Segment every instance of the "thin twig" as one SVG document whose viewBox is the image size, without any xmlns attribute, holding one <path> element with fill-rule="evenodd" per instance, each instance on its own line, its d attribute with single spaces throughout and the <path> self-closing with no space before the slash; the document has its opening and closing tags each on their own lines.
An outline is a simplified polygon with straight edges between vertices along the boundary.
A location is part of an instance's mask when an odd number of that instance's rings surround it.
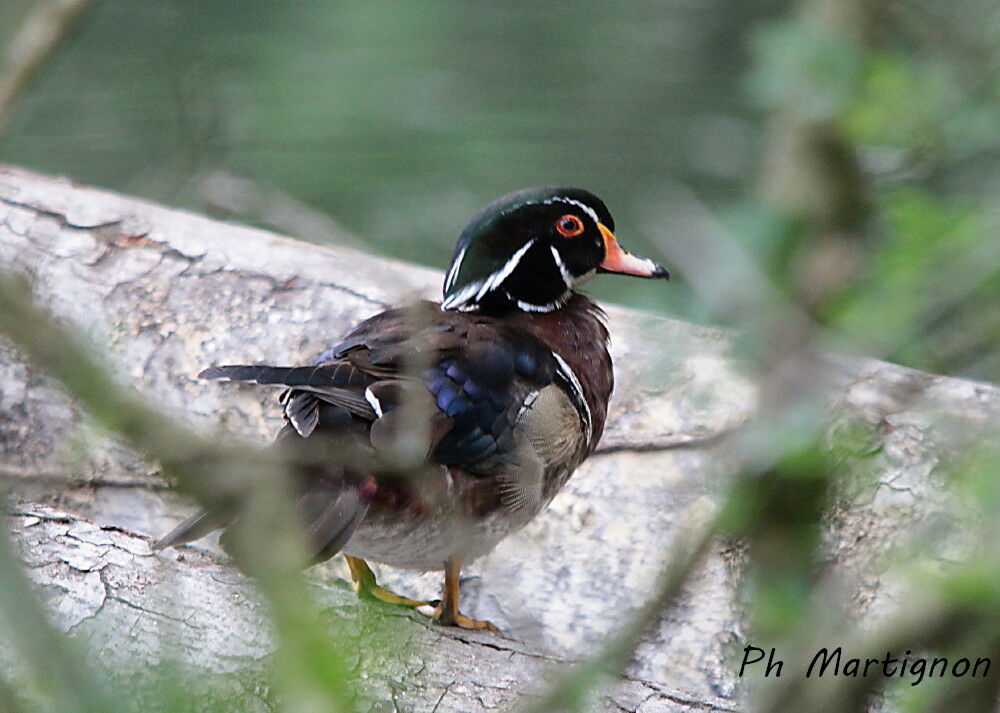
<svg viewBox="0 0 1000 713">
<path fill-rule="evenodd" d="M 197 186 L 201 195 L 211 207 L 237 217 L 307 241 L 322 244 L 334 244 L 364 250 L 372 251 L 374 246 L 348 231 L 329 215 L 288 194 L 277 189 L 218 169 L 197 180 Z"/>
<path fill-rule="evenodd" d="M 43 471 L 32 468 L 28 468 L 6 463 L 0 463 L 0 482 L 5 481 L 12 484 L 22 484 L 33 485 L 37 484 L 56 485 L 66 488 L 78 488 L 85 489 L 106 488 L 139 489 L 157 491 L 169 490 L 170 486 L 166 482 L 145 480 L 129 480 L 101 477 L 80 477 L 68 473 L 52 471 Z"/>
<path fill-rule="evenodd" d="M 0 79 L 0 134 L 10 117 L 11 108 L 17 99 L 27 88 L 33 79 L 69 34 L 91 4 L 93 0 L 40 0 L 29 12 L 21 27 L 10 43 Z"/>
<path fill-rule="evenodd" d="M 681 433 L 660 437 L 656 437 L 646 442 L 618 441 L 613 440 L 596 448 L 592 455 L 606 455 L 620 453 L 647 453 L 692 448 L 702 448 L 715 445 L 738 433 L 746 424 L 743 422 L 735 426 L 726 427 L 716 431 L 703 433 Z"/>
</svg>

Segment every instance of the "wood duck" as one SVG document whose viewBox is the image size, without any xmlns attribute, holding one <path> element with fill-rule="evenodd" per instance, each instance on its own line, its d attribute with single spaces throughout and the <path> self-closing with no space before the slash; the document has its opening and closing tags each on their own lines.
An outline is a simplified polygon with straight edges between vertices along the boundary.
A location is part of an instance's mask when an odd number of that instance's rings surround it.
<svg viewBox="0 0 1000 713">
<path fill-rule="evenodd" d="M 647 278 L 668 278 L 666 268 L 624 251 L 613 234 L 614 222 L 603 201 L 578 187 L 532 188 L 506 195 L 484 208 L 462 231 L 446 274 L 441 303 L 427 301 L 388 310 L 367 319 L 308 366 L 216 366 L 201 372 L 200 377 L 285 386 L 281 398 L 286 424 L 278 438 L 347 437 L 373 452 L 390 453 L 402 436 L 416 434 L 423 475 L 409 477 L 341 466 L 299 475 L 297 504 L 319 561 L 343 552 L 359 596 L 411 607 L 435 606 L 434 617 L 443 624 L 498 631 L 491 623 L 466 617 L 457 608 L 460 566 L 488 553 L 504 538 L 526 524 L 548 504 L 582 461 L 595 450 L 604 428 L 613 375 L 603 311 L 575 288 L 597 273 L 616 273 Z M 444 570 L 443 596 L 437 603 L 410 599 L 381 588 L 364 560 L 420 571 Z M 179 525 L 155 545 L 160 548 L 192 541 L 227 523 L 204 512 Z"/>
</svg>

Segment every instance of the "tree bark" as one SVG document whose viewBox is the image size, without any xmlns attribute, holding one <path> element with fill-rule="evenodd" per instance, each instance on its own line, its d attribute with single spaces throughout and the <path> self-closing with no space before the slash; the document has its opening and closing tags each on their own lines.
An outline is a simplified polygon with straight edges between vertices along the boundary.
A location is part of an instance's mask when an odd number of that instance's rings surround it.
<svg viewBox="0 0 1000 713">
<path fill-rule="evenodd" d="M 334 562 L 311 570 L 316 596 L 336 616 L 360 631 L 387 619 L 404 644 L 398 657 L 360 649 L 356 657 L 377 710 L 477 712 L 501 707 L 540 687 L 545 676 L 586 654 L 650 596 L 663 557 L 689 510 L 714 499 L 732 476 L 737 463 L 727 436 L 753 416 L 758 389 L 743 373 L 730 333 L 613 307 L 608 310 L 618 382 L 603 443 L 543 515 L 466 571 L 462 603 L 468 614 L 497 622 L 511 639 L 443 629 L 420 617 L 357 602 Z M 441 273 L 344 248 L 314 246 L 17 169 L 0 167 L 0 262 L 30 273 L 37 301 L 87 334 L 118 375 L 170 413 L 200 428 L 266 444 L 281 424 L 274 393 L 262 388 L 200 382 L 193 377 L 204 366 L 227 362 L 303 363 L 364 317 L 403 300 L 438 295 Z M 93 656 L 119 668 L 141 671 L 168 659 L 231 676 L 233 701 L 270 703 L 238 674 L 267 657 L 270 644 L 264 614 L 252 588 L 210 542 L 151 555 L 148 544 L 189 512 L 154 466 L 89 426 L 74 405 L 5 343 L 0 342 L 0 471 L 15 485 L 10 522 L 24 558 L 59 627 L 84 640 Z M 826 530 L 830 569 L 853 604 L 855 617 L 877 617 L 904 597 L 885 561 L 886 550 L 920 544 L 931 526 L 955 514 L 935 468 L 995 426 L 1000 415 L 1000 391 L 996 386 L 930 375 L 874 360 L 832 358 L 839 378 L 830 409 L 830 434 L 854 433 L 851 472 L 869 474 L 841 493 Z M 689 583 L 684 599 L 643 642 L 626 676 L 604 690 L 603 708 L 637 713 L 741 710 L 743 691 L 729 664 L 742 646 L 738 551 L 721 543 Z M 440 575 L 415 575 L 382 568 L 376 572 L 386 584 L 416 596 L 435 596 Z M 963 536 L 943 538 L 933 551 L 945 559 Z"/>
</svg>

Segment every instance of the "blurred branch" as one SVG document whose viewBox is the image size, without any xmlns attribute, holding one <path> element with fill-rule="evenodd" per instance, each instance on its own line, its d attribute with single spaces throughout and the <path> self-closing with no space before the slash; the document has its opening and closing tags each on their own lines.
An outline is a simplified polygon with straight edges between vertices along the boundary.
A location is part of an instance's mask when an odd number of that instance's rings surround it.
<svg viewBox="0 0 1000 713">
<path fill-rule="evenodd" d="M 778 25 L 758 32 L 755 43 L 755 83 L 759 100 L 771 112 L 765 127 L 766 144 L 761 157 L 757 191 L 763 203 L 784 218 L 786 234 L 776 242 L 771 260 L 799 301 L 814 314 L 820 315 L 830 299 L 859 277 L 862 260 L 863 227 L 869 213 L 866 184 L 855 148 L 841 130 L 841 115 L 861 84 L 864 70 L 864 45 L 873 33 L 877 0 L 802 0 L 795 14 Z"/>
<path fill-rule="evenodd" d="M 29 12 L 20 29 L 10 43 L 0 76 L 0 136 L 9 120 L 13 105 L 66 38 L 86 11 L 92 4 L 93 0 L 39 0 Z"/>
<path fill-rule="evenodd" d="M 12 688 L 2 675 L 0 675 L 0 711 L 7 713 L 24 713 L 24 708 L 20 703 L 16 694 Z"/>
<path fill-rule="evenodd" d="M 821 569 L 821 519 L 829 499 L 829 490 L 838 477 L 817 437 L 824 411 L 815 399 L 815 382 L 830 379 L 830 368 L 818 355 L 819 330 L 760 276 L 749 260 L 739 267 L 739 247 L 712 231 L 710 240 L 671 246 L 679 265 L 689 264 L 691 280 L 718 305 L 721 283 L 724 307 L 737 309 L 758 357 L 764 398 L 753 437 L 772 445 L 753 461 L 753 442 L 746 442 L 734 531 L 746 539 L 751 557 L 748 573 L 752 582 L 752 630 L 770 646 L 797 641 L 794 652 L 782 656 L 793 668 L 757 698 L 757 708 L 768 713 L 790 710 L 821 710 L 839 713 L 867 710 L 869 696 L 891 684 L 883 677 L 805 679 L 805 668 L 814 653 L 831 641 L 843 642 L 846 611 L 836 620 L 818 574 Z M 855 151 L 839 128 L 840 117 L 858 89 L 837 73 L 861 71 L 864 46 L 874 26 L 878 2 L 818 0 L 802 2 L 800 17 L 766 39 L 763 83 L 785 72 L 795 78 L 772 96 L 770 139 L 764 155 L 760 189 L 766 208 L 780 214 L 787 244 L 808 247 L 804 255 L 785 263 L 783 278 L 797 287 L 796 297 L 814 313 L 855 274 L 859 260 L 851 258 L 831 266 L 827 246 L 844 244 L 859 253 L 867 202 Z M 977 630 L 988 639 L 990 651 L 995 650 L 1000 627 L 996 619 L 997 593 L 993 588 L 977 602 L 923 592 L 900 606 L 872 633 L 854 633 L 844 649 L 864 653 L 953 646 Z M 977 710 L 992 710 L 995 700 L 982 693 L 982 681 L 955 681 L 954 691 L 984 702 Z M 972 561 L 967 572 L 994 572 L 995 560 Z M 802 68 L 824 66 L 828 74 L 795 74 Z M 784 42 L 792 57 L 771 48 Z M 948 576 L 934 583 L 947 590 Z M 782 455 L 769 467 L 766 462 L 772 454 Z M 719 272 L 739 280 L 719 280 Z M 817 632 L 817 622 L 832 621 Z M 721 239 L 730 245 L 711 247 Z"/>
<path fill-rule="evenodd" d="M 102 526 L 62 511 L 34 505 L 16 508 L 10 517 L 29 564 L 52 562 L 33 571 L 33 581 L 46 595 L 61 601 L 57 621 L 72 622 L 77 637 L 88 638 L 97 632 L 103 647 L 99 665 L 130 677 L 130 686 L 115 692 L 137 700 L 128 710 L 213 711 L 273 710 L 268 661 L 260 657 L 274 647 L 269 627 L 262 623 L 250 581 L 201 548 L 185 548 L 174 555 L 149 557 L 147 536 L 110 526 Z M 424 616 L 385 606 L 361 604 L 342 582 L 310 577 L 310 590 L 329 616 L 338 618 L 337 643 L 356 662 L 363 689 L 361 711 L 429 711 L 440 701 L 438 711 L 456 713 L 495 713 L 529 701 L 544 680 L 557 678 L 578 664 L 524 643 L 431 625 Z M 667 676 L 637 678 L 627 675 L 588 682 L 602 684 L 603 711 L 632 711 L 641 700 L 648 710 L 665 707 L 673 713 L 733 713 L 733 701 L 676 690 Z M 228 674 L 235 659 L 241 662 L 240 677 L 254 686 L 254 692 L 220 706 L 196 697 L 187 705 L 164 706 L 151 685 L 171 661 L 194 697 L 206 682 Z M 86 586 L 73 567 L 83 555 L 100 572 L 109 603 L 98 610 L 85 598 Z M 141 630 L 159 632 L 153 640 L 134 633 Z M 197 662 L 195 670 L 181 669 L 193 659 Z M 29 691 L 22 691 L 27 704 L 34 700 Z M 131 603 L 120 607 L 120 598 Z"/>
<path fill-rule="evenodd" d="M 26 468 L 8 463 L 0 463 L 0 481 L 9 484 L 19 483 L 29 485 L 61 486 L 67 488 L 96 488 L 100 487 L 119 488 L 133 488 L 153 490 L 171 490 L 170 486 L 165 483 L 156 481 L 146 482 L 138 482 L 134 480 L 99 477 L 88 478 L 75 476 L 68 472 L 42 471 L 30 468 Z"/>
<path fill-rule="evenodd" d="M 35 684 L 52 697 L 53 710 L 68 713 L 112 713 L 121 709 L 114 699 L 105 692 L 96 678 L 84 663 L 84 658 L 50 625 L 46 615 L 12 550 L 6 528 L 0 530 L 0 570 L 3 574 L 3 584 L 0 588 L 0 624 L 5 634 L 5 648 L 30 683 Z M 10 704 L 5 698 L 13 699 L 13 694 L 6 687 L 0 674 L 0 704 Z M 4 707 L 3 711 L 19 709 Z"/>
<path fill-rule="evenodd" d="M 322 244 L 333 244 L 361 249 L 371 250 L 372 246 L 347 230 L 330 216 L 284 192 L 232 174 L 222 170 L 218 170 L 196 179 L 197 190 L 212 208 L 251 222 L 261 224 L 285 234 L 307 241 Z"/>
<path fill-rule="evenodd" d="M 270 603 L 281 645 L 276 662 L 289 711 L 326 711 L 334 703 L 337 710 L 351 710 L 346 671 L 341 656 L 331 645 L 301 580 L 306 547 L 287 491 L 286 465 L 274 449 L 240 448 L 223 449 L 159 413 L 136 396 L 123 390 L 72 333 L 32 303 L 29 287 L 12 273 L 0 271 L 0 332 L 12 338 L 32 362 L 51 373 L 99 424 L 124 436 L 138 450 L 160 461 L 177 479 L 180 489 L 211 511 L 229 513 L 236 518 L 239 535 L 233 538 L 232 555 L 237 565 L 255 579 Z"/>
<path fill-rule="evenodd" d="M 694 239 L 687 230 L 663 247 L 671 263 L 679 266 L 710 303 L 739 318 L 753 346 L 764 394 L 759 415 L 741 450 L 742 464 L 730 527 L 748 543 L 753 632 L 770 646 L 805 637 L 810 643 L 786 658 L 804 667 L 816 650 L 815 623 L 822 615 L 812 610 L 823 591 L 818 580 L 821 522 L 836 475 L 819 439 L 825 411 L 817 396 L 827 389 L 816 386 L 831 381 L 831 366 L 820 357 L 822 330 L 765 278 L 725 232 L 715 229 Z M 817 313 L 830 296 L 847 284 L 859 261 L 852 258 L 830 265 L 828 246 L 846 244 L 858 253 L 866 203 L 860 169 L 852 147 L 838 128 L 839 116 L 855 90 L 850 77 L 837 76 L 844 71 L 860 74 L 863 44 L 872 31 L 876 2 L 818 0 L 801 4 L 799 17 L 768 33 L 760 44 L 759 86 L 769 87 L 770 129 L 759 186 L 765 209 L 779 214 L 786 244 L 809 246 L 804 255 L 785 262 L 783 278 L 797 287 L 796 298 L 811 311 Z M 866 693 L 884 686 L 885 681 L 848 681 L 835 690 L 804 679 L 802 670 L 781 678 L 782 693 L 759 701 L 765 711 L 796 710 L 862 710 Z M 882 649 L 923 641 L 935 645 L 933 633 L 953 632 L 954 609 L 926 607 L 916 612 L 909 609 L 876 637 L 856 643 Z M 826 69 L 828 74 L 811 75 L 803 67 Z"/>
</svg>

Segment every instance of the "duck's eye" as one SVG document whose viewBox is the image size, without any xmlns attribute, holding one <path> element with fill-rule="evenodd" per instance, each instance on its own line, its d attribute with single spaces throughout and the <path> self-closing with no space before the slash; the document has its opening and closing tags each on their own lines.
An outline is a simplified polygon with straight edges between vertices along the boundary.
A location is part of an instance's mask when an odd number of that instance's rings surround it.
<svg viewBox="0 0 1000 713">
<path fill-rule="evenodd" d="M 581 220 L 577 216 L 570 214 L 566 214 L 558 219 L 556 223 L 556 230 L 562 235 L 566 237 L 574 237 L 581 234 L 584 230 L 584 226 Z"/>
</svg>

